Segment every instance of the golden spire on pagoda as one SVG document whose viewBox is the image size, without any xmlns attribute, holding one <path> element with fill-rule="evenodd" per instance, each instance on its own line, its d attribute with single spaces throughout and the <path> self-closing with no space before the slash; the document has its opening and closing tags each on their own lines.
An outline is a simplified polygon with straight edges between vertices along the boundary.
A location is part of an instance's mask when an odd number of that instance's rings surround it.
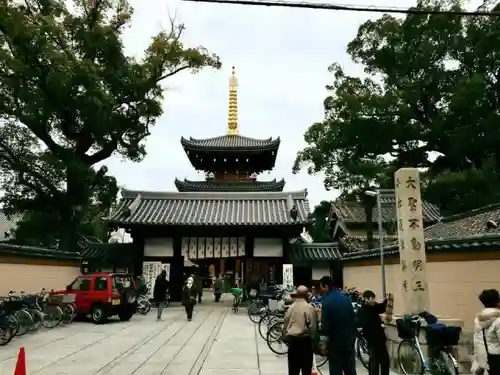
<svg viewBox="0 0 500 375">
<path fill-rule="evenodd" d="M 232 73 L 229 82 L 229 100 L 228 123 L 228 135 L 236 135 L 239 133 L 238 120 L 238 106 L 237 101 L 238 81 L 235 72 L 235 68 L 233 65 L 232 69 Z"/>
</svg>

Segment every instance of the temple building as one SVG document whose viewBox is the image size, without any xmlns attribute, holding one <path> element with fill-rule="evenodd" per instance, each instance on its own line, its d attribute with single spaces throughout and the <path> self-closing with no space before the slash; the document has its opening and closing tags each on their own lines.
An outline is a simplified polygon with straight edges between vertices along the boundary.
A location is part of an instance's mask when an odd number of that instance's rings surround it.
<svg viewBox="0 0 500 375">
<path fill-rule="evenodd" d="M 256 139 L 240 135 L 238 119 L 238 82 L 233 68 L 229 84 L 229 114 L 226 134 L 209 139 L 181 138 L 181 144 L 192 166 L 206 175 L 203 181 L 175 180 L 176 192 L 163 192 L 123 190 L 120 205 L 110 214 L 109 221 L 112 225 L 126 229 L 131 235 L 138 254 L 134 268 L 136 274 L 144 273 L 143 266 L 146 262 L 159 262 L 169 264 L 172 297 L 176 298 L 185 275 L 185 261 L 198 265 L 199 272 L 209 284 L 215 275 L 224 274 L 229 280 L 244 282 L 252 275 L 258 277 L 265 283 L 281 282 L 283 264 L 289 261 L 294 246 L 290 240 L 298 238 L 311 221 L 307 191 L 284 192 L 284 179 L 266 181 L 258 179 L 261 172 L 273 171 L 280 143 L 280 138 Z"/>
</svg>

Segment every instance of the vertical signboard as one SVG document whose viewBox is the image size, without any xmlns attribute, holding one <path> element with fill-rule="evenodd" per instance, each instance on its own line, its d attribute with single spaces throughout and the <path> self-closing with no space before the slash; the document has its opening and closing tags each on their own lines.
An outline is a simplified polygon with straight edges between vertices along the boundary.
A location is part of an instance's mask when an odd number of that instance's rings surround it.
<svg viewBox="0 0 500 375">
<path fill-rule="evenodd" d="M 238 238 L 238 256 L 240 257 L 245 256 L 245 238 Z"/>
<path fill-rule="evenodd" d="M 148 298 L 153 298 L 153 293 L 155 280 L 157 276 L 161 273 L 162 267 L 162 263 L 160 262 L 143 262 L 143 276 L 145 280 L 147 286 L 148 292 Z"/>
<path fill-rule="evenodd" d="M 230 238 L 230 257 L 237 257 L 238 255 L 238 249 L 237 251 L 238 243 L 238 239 L 233 237 L 234 238 Z"/>
<path fill-rule="evenodd" d="M 293 265 L 291 264 L 283 264 L 283 285 L 286 289 L 290 291 L 294 289 L 293 270 Z"/>
<path fill-rule="evenodd" d="M 417 168 L 401 168 L 395 174 L 395 181 L 398 229 L 398 239 L 402 280 L 401 285 L 406 314 L 416 314 L 425 311 L 429 311 L 429 299 L 428 286 L 426 274 L 426 264 L 425 241 L 424 236 L 419 171 Z"/>
<path fill-rule="evenodd" d="M 168 263 L 162 263 L 162 268 L 166 273 L 166 280 L 169 281 L 170 281 L 170 264 Z"/>
<path fill-rule="evenodd" d="M 197 238 L 192 237 L 190 238 L 189 253 L 189 259 L 197 259 Z"/>
</svg>

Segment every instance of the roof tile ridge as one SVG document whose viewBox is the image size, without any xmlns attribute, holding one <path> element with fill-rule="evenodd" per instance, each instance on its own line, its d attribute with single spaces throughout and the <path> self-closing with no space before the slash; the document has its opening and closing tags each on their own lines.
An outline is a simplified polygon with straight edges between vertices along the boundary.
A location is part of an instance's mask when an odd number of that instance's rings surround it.
<svg viewBox="0 0 500 375">
<path fill-rule="evenodd" d="M 173 200 L 253 200 L 286 200 L 290 195 L 295 200 L 307 200 L 307 190 L 286 192 L 285 191 L 277 192 L 195 192 L 181 192 L 171 191 L 167 192 L 157 191 L 141 191 L 122 189 L 121 193 L 122 199 L 135 199 L 139 194 L 142 200 L 152 200 L 156 199 Z"/>
</svg>

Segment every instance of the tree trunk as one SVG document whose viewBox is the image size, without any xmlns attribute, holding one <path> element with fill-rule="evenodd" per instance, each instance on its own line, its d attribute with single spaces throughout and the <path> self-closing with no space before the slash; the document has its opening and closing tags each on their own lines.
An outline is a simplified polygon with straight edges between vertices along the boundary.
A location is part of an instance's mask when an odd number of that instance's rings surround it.
<svg viewBox="0 0 500 375">
<path fill-rule="evenodd" d="M 62 215 L 64 225 L 62 229 L 60 246 L 60 249 L 67 251 L 76 252 L 80 250 L 78 243 L 78 229 L 88 204 L 88 182 L 86 170 L 76 165 L 68 167 L 66 173 L 66 204 L 67 206 Z"/>
</svg>

